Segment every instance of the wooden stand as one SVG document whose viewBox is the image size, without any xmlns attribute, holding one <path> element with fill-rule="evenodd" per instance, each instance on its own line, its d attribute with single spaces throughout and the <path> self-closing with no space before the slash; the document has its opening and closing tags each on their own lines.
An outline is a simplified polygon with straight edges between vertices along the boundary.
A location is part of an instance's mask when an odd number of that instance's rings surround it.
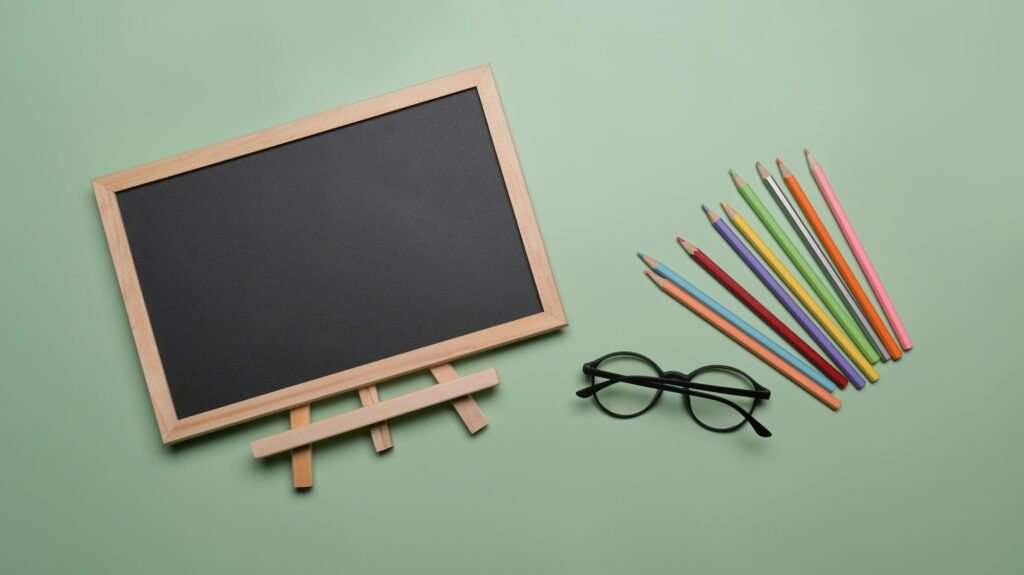
<svg viewBox="0 0 1024 575">
<path fill-rule="evenodd" d="M 294 489 L 307 489 L 313 486 L 312 466 L 312 445 L 308 444 L 292 450 L 292 465 L 293 485 Z M 293 429 L 310 424 L 311 416 L 311 405 L 307 404 L 291 410 L 290 415 L 291 428 Z"/>
<path fill-rule="evenodd" d="M 375 450 L 380 453 L 394 447 L 388 423 L 389 419 L 446 401 L 450 401 L 469 432 L 474 434 L 487 425 L 487 420 L 470 393 L 495 386 L 499 381 L 495 370 L 489 369 L 460 378 L 451 364 L 442 364 L 429 370 L 437 382 L 434 386 L 381 402 L 376 385 L 359 388 L 359 395 L 363 407 L 316 423 L 310 423 L 311 407 L 306 405 L 293 408 L 290 413 L 291 430 L 252 442 L 251 446 L 255 457 L 260 458 L 290 450 L 292 454 L 293 487 L 297 489 L 312 488 L 312 443 L 316 441 L 368 426 Z"/>
<path fill-rule="evenodd" d="M 370 431 L 372 442 L 377 453 L 383 452 L 393 447 L 393 443 L 388 423 L 384 422 L 371 427 Z M 361 403 L 365 407 L 381 402 L 380 401 L 379 393 L 376 385 L 372 385 L 358 390 Z"/>
</svg>

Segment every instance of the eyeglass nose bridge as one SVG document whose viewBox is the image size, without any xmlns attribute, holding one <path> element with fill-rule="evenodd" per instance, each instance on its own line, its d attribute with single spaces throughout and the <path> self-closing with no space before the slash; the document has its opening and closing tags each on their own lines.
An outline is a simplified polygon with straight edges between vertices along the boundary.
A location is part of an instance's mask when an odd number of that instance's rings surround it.
<svg viewBox="0 0 1024 575">
<path fill-rule="evenodd" d="M 678 379 L 684 381 L 690 381 L 689 375 L 681 372 L 675 371 L 665 371 L 662 376 L 663 378 Z"/>
</svg>

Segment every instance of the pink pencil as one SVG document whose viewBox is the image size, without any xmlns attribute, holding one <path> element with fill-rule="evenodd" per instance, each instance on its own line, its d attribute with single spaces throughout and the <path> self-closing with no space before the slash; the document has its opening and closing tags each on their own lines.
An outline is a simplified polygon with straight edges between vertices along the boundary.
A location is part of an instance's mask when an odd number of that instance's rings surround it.
<svg viewBox="0 0 1024 575">
<path fill-rule="evenodd" d="M 912 342 L 893 304 L 870 259 L 863 247 L 840 202 L 832 189 L 825 174 L 809 150 L 805 148 L 805 153 L 808 164 L 813 177 L 825 199 L 866 278 L 877 298 L 902 348 L 906 350 L 912 349 Z"/>
</svg>

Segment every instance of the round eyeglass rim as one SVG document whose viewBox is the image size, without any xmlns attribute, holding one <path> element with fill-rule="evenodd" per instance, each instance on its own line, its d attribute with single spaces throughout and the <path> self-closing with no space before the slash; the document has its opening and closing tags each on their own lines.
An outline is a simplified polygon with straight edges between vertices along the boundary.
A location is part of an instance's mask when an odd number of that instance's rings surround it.
<svg viewBox="0 0 1024 575">
<path fill-rule="evenodd" d="M 739 429 L 749 423 L 747 419 L 743 418 L 740 422 L 732 426 L 726 427 L 716 427 L 706 423 L 697 415 L 693 409 L 690 394 L 683 394 L 682 400 L 686 409 L 697 424 L 706 430 L 718 433 L 730 433 Z M 759 386 L 756 381 L 742 370 L 730 366 L 720 365 L 708 365 L 697 369 L 685 376 L 690 380 L 704 373 L 716 371 L 723 371 L 738 375 L 744 380 L 750 384 L 751 389 L 756 391 Z M 761 400 L 757 397 L 753 397 L 753 401 L 746 413 L 752 417 Z"/>
<path fill-rule="evenodd" d="M 655 406 L 663 394 L 663 390 L 658 389 L 648 404 L 635 412 L 627 414 L 618 413 L 605 406 L 600 400 L 596 392 L 592 397 L 596 404 L 605 414 L 618 419 L 631 419 L 643 415 Z M 608 353 L 607 354 L 591 362 L 595 367 L 612 358 L 625 356 L 640 360 L 655 370 L 659 377 L 664 377 L 665 373 L 661 369 L 653 360 L 639 353 L 626 351 Z M 592 387 L 596 385 L 595 378 L 593 375 L 588 375 L 589 382 Z"/>
</svg>

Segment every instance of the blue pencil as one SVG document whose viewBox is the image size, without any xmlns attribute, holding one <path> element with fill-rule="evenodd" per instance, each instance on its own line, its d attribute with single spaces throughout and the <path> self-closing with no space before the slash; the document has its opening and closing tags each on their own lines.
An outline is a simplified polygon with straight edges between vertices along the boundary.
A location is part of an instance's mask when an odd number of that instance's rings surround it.
<svg viewBox="0 0 1024 575">
<path fill-rule="evenodd" d="M 856 388 L 861 389 L 865 386 L 866 382 L 860 373 L 837 348 L 767 269 L 728 225 L 705 205 L 701 206 L 711 221 L 714 228 L 780 302 L 809 335 L 850 381 Z"/>
<path fill-rule="evenodd" d="M 793 355 L 713 299 L 698 288 L 684 279 L 672 270 L 654 258 L 646 255 L 642 252 L 638 252 L 638 256 L 656 273 L 673 283 L 686 292 L 717 313 L 729 322 L 775 354 L 823 388 L 831 392 L 836 389 L 836 385 L 820 372 Z"/>
</svg>

